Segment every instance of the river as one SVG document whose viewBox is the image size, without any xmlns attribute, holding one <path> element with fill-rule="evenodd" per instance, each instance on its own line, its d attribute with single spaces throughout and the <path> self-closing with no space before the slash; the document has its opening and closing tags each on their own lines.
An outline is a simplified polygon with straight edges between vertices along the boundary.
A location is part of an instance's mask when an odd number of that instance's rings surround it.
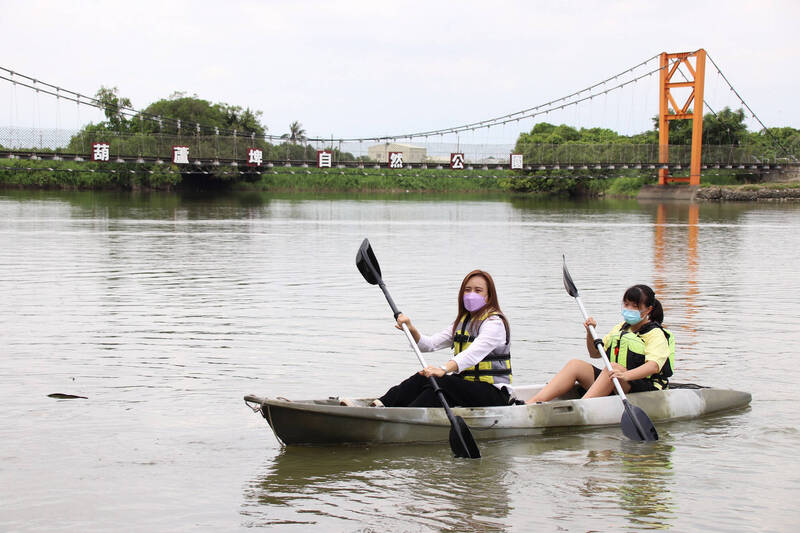
<svg viewBox="0 0 800 533">
<path fill-rule="evenodd" d="M 800 412 L 794 402 L 800 373 L 795 342 L 800 334 L 800 203 L 664 204 L 619 200 L 567 201 L 475 196 L 393 195 L 149 194 L 0 190 L 0 399 L 0 531 L 231 531 L 248 529 L 358 531 L 644 531 L 791 531 L 800 519 L 795 500 L 800 490 Z M 752 392 L 750 408 L 695 421 L 657 424 L 661 439 L 651 446 L 629 442 L 614 428 L 481 444 L 482 460 L 454 460 L 447 445 L 308 448 L 282 448 L 263 419 L 242 403 L 245 393 L 296 398 L 376 396 L 417 369 L 417 363 L 379 290 L 363 281 L 353 262 L 362 238 L 369 237 L 394 300 L 423 332 L 435 332 L 454 319 L 457 289 L 464 274 L 477 267 L 492 272 L 511 327 L 515 383 L 544 382 L 571 357 L 585 357 L 582 317 L 561 283 L 561 257 L 564 253 L 586 306 L 604 332 L 619 320 L 620 297 L 627 286 L 643 282 L 654 286 L 678 345 L 675 380 Z M 87 397 L 55 400 L 52 392 Z M 428 358 L 437 365 L 449 358 L 443 353 Z"/>
</svg>

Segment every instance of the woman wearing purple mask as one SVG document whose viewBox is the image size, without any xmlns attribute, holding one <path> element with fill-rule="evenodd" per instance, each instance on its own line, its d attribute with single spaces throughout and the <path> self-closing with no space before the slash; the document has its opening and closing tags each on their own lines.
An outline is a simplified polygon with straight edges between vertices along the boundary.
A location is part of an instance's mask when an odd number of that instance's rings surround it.
<svg viewBox="0 0 800 533">
<path fill-rule="evenodd" d="M 376 406 L 399 407 L 439 407 L 441 404 L 428 377 L 434 376 L 451 406 L 479 407 L 510 404 L 509 388 L 512 380 L 510 353 L 510 331 L 508 323 L 500 308 L 493 279 L 486 271 L 474 270 L 463 279 L 458 296 L 458 312 L 453 324 L 438 333 L 430 336 L 422 335 L 404 314 L 398 315 L 396 327 L 400 329 L 406 323 L 421 352 L 429 352 L 449 347 L 453 348 L 453 357 L 441 366 L 429 366 L 392 388 L 372 403 Z"/>
</svg>

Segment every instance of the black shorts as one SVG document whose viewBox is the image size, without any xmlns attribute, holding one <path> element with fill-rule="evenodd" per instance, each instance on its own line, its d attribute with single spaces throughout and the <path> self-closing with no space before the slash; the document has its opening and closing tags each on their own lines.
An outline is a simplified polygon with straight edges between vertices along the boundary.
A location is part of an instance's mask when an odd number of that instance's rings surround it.
<svg viewBox="0 0 800 533">
<path fill-rule="evenodd" d="M 628 393 L 642 392 L 658 390 L 649 379 L 639 379 L 628 382 L 630 384 L 631 388 Z M 602 369 L 593 366 L 594 380 L 598 378 L 602 371 Z M 579 386 L 578 387 L 581 396 L 585 394 L 586 390 Z M 611 394 L 617 394 L 615 387 Z"/>
</svg>

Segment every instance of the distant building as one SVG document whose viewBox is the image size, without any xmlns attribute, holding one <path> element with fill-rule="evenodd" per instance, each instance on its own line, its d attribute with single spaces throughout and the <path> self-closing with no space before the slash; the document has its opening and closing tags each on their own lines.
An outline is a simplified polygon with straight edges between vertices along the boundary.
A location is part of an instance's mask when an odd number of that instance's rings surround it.
<svg viewBox="0 0 800 533">
<path fill-rule="evenodd" d="M 421 163 L 426 161 L 426 148 L 407 144 L 395 143 L 384 143 L 368 147 L 368 157 L 372 160 L 382 163 L 388 163 L 388 152 L 403 152 L 403 161 L 406 163 Z"/>
</svg>

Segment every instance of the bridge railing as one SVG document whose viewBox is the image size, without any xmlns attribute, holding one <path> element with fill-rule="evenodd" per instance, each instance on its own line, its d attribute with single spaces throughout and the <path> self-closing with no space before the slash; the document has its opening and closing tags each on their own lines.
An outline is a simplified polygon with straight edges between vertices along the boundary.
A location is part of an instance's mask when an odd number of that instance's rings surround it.
<svg viewBox="0 0 800 533">
<path fill-rule="evenodd" d="M 264 161 L 301 163 L 315 163 L 317 149 L 334 149 L 333 163 L 360 160 L 369 163 L 369 144 L 354 142 L 337 143 L 321 142 L 272 144 L 261 138 L 215 135 L 134 134 L 106 131 L 92 132 L 57 129 L 44 129 L 0 127 L 0 150 L 78 155 L 90 160 L 93 143 L 108 143 L 111 159 L 139 157 L 171 160 L 173 146 L 189 146 L 190 159 L 230 161 L 246 160 L 248 148 L 254 147 L 262 149 Z M 659 162 L 659 146 L 655 144 L 607 143 L 564 143 L 560 144 L 531 144 L 520 147 L 525 166 L 546 165 L 582 165 L 651 164 Z M 467 164 L 508 164 L 510 154 L 515 151 L 513 146 L 500 144 L 453 144 L 438 142 L 414 142 L 413 145 L 425 149 L 424 159 L 409 162 L 448 165 L 450 152 L 463 152 Z M 702 162 L 707 165 L 746 165 L 800 161 L 800 145 L 792 147 L 789 155 L 759 146 L 725 145 L 707 145 L 703 146 Z M 688 145 L 669 145 L 668 161 L 672 164 L 690 166 L 692 148 Z"/>
<path fill-rule="evenodd" d="M 550 144 L 536 144 L 526 146 L 522 151 L 526 164 L 556 165 L 601 164 L 650 164 L 659 162 L 659 144 L 636 144 L 614 143 L 603 144 L 565 143 L 556 145 Z M 800 150 L 788 156 L 756 146 L 728 145 L 703 145 L 702 162 L 707 165 L 728 165 L 774 163 L 780 159 L 789 160 L 800 158 Z M 691 145 L 669 145 L 667 162 L 689 167 L 691 161 Z"/>
</svg>

